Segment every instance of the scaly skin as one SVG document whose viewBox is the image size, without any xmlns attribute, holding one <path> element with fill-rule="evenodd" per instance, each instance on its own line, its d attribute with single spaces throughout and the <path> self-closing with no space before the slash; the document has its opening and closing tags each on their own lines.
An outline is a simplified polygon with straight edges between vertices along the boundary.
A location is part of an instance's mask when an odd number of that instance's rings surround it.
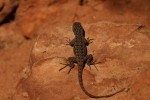
<svg viewBox="0 0 150 100">
<path fill-rule="evenodd" d="M 74 68 L 75 65 L 73 64 L 75 63 L 77 64 L 79 68 L 78 69 L 78 78 L 81 89 L 83 90 L 85 94 L 92 98 L 105 98 L 110 97 L 118 93 L 123 91 L 124 89 L 124 88 L 119 91 L 117 91 L 114 93 L 102 96 L 95 96 L 89 93 L 84 87 L 82 77 L 83 70 L 85 66 L 86 63 L 88 66 L 93 65 L 95 65 L 95 62 L 93 60 L 93 56 L 91 54 L 87 55 L 87 46 L 91 43 L 90 39 L 86 39 L 85 36 L 85 32 L 83 28 L 79 22 L 75 22 L 73 25 L 72 29 L 74 33 L 75 37 L 72 41 L 69 41 L 69 45 L 73 47 L 73 49 L 75 57 L 70 57 L 66 60 L 68 60 L 68 64 L 63 64 L 65 65 L 64 67 L 59 70 L 61 70 L 68 66 L 70 67 L 69 73 L 73 67 Z"/>
</svg>

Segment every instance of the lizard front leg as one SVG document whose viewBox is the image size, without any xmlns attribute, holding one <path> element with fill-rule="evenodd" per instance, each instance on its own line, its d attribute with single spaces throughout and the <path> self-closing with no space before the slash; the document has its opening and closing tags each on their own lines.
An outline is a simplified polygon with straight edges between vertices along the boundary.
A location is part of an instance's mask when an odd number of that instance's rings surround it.
<svg viewBox="0 0 150 100">
<path fill-rule="evenodd" d="M 66 45 L 69 45 L 73 47 L 75 43 L 75 39 L 71 40 L 73 41 L 67 40 L 66 40 L 68 44 Z"/>
<path fill-rule="evenodd" d="M 60 69 L 58 70 L 60 71 L 68 66 L 70 67 L 69 72 L 68 70 L 68 75 L 73 68 L 74 68 L 75 64 L 73 63 L 77 63 L 76 58 L 74 57 L 70 57 L 67 59 L 67 63 L 66 64 L 60 63 L 64 65 L 66 65 Z"/>
<path fill-rule="evenodd" d="M 86 38 L 88 39 L 84 39 L 84 42 L 87 47 L 91 42 L 92 44 L 92 40 L 94 40 L 95 39 Z"/>
</svg>

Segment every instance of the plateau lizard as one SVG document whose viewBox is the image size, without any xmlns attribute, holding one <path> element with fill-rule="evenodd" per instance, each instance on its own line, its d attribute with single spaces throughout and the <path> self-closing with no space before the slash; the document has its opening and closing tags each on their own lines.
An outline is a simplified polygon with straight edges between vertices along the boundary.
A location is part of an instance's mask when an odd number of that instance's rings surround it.
<svg viewBox="0 0 150 100">
<path fill-rule="evenodd" d="M 69 45 L 73 47 L 73 49 L 75 57 L 70 57 L 67 59 L 68 63 L 63 65 L 65 65 L 65 66 L 59 70 L 59 71 L 67 67 L 68 65 L 70 68 L 70 69 L 68 73 L 70 72 L 73 67 L 74 69 L 75 63 L 78 65 L 78 78 L 81 89 L 83 90 L 85 94 L 92 98 L 105 98 L 110 97 L 118 93 L 123 91 L 125 88 L 122 89 L 111 94 L 106 95 L 102 96 L 95 96 L 89 93 L 84 87 L 82 77 L 83 70 L 85 66 L 86 63 L 90 68 L 90 65 L 94 65 L 94 67 L 96 63 L 95 62 L 94 60 L 93 62 L 93 58 L 92 54 L 87 54 L 87 46 L 91 43 L 91 39 L 87 38 L 86 40 L 85 36 L 85 32 L 81 24 L 79 23 L 81 22 L 74 22 L 72 28 L 72 29 L 74 33 L 75 37 L 72 41 L 68 41 Z"/>
</svg>

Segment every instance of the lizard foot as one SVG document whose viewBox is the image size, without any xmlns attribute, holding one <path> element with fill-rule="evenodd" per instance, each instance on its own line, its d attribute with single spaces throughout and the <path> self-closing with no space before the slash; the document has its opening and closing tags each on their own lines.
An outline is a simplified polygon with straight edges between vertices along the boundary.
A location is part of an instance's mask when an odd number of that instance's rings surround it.
<svg viewBox="0 0 150 100">
<path fill-rule="evenodd" d="M 66 65 L 58 70 L 60 71 L 67 67 L 68 65 L 69 67 L 69 64 L 65 64 L 61 63 L 59 64 Z"/>
<path fill-rule="evenodd" d="M 67 66 L 71 67 L 68 72 L 68 75 L 74 67 L 74 66 L 69 65 L 71 64 L 65 64 L 61 63 L 59 64 L 66 65 L 58 70 L 60 71 L 67 67 Z"/>
<path fill-rule="evenodd" d="M 66 64 L 62 63 L 59 64 L 66 65 L 58 70 L 60 71 L 68 66 L 70 67 L 69 72 L 68 70 L 68 75 L 73 68 L 74 68 L 75 64 L 73 63 L 76 63 L 76 58 L 74 57 L 70 57 L 66 60 L 68 61 Z"/>
<path fill-rule="evenodd" d="M 98 64 L 102 62 L 98 62 L 95 60 L 89 63 L 86 64 L 90 67 L 90 71 L 91 69 L 91 65 L 95 65 L 94 66 L 98 72 L 98 67 L 97 69 L 96 64 Z"/>
<path fill-rule="evenodd" d="M 88 36 L 87 40 L 89 44 L 93 42 L 91 41 L 95 39 L 90 39 Z"/>
<path fill-rule="evenodd" d="M 97 60 L 93 60 L 93 56 L 94 55 L 90 54 L 86 56 L 85 59 L 87 64 L 90 68 L 91 70 L 91 67 L 89 66 L 93 65 L 94 65 L 94 66 L 97 70 L 98 72 L 98 67 L 97 69 L 96 64 L 102 63 L 100 62 L 95 61 Z"/>
<path fill-rule="evenodd" d="M 71 40 L 68 38 L 66 40 L 67 44 L 65 45 L 70 45 Z"/>
</svg>

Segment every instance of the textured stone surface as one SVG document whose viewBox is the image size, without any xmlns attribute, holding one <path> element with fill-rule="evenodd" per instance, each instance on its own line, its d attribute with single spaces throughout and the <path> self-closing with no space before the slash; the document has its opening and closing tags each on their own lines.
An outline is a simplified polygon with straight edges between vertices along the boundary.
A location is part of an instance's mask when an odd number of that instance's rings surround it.
<svg viewBox="0 0 150 100">
<path fill-rule="evenodd" d="M 142 27 L 139 25 L 113 23 L 111 22 L 99 22 L 95 23 L 87 24 L 82 23 L 83 27 L 85 28 L 86 36 L 94 39 L 92 44 L 88 45 L 88 52 L 94 55 L 95 60 L 103 62 L 101 64 L 97 64 L 99 71 L 97 71 L 93 66 L 91 72 L 88 67 L 85 68 L 83 78 L 85 87 L 91 93 L 95 95 L 102 95 L 107 94 L 124 87 L 128 89 L 127 90 L 114 96 L 107 99 L 108 100 L 150 100 L 150 88 L 149 83 L 150 85 L 150 65 L 150 35 L 149 33 L 150 29 L 147 27 Z M 68 57 L 73 56 L 72 48 L 66 45 L 66 38 L 73 39 L 74 36 L 70 26 L 50 27 L 48 25 L 44 26 L 39 31 L 40 34 L 36 41 L 32 51 L 31 58 L 31 63 L 32 67 L 30 70 L 31 74 L 26 80 L 22 82 L 20 89 L 20 93 L 23 93 L 15 96 L 16 98 L 25 93 L 27 94 L 28 99 L 35 100 L 47 100 L 51 99 L 60 100 L 60 99 L 67 100 L 93 100 L 86 96 L 82 91 L 79 86 L 77 78 L 77 65 L 68 76 L 67 72 L 69 67 L 60 72 L 58 70 L 64 66 L 58 63 L 64 63 L 66 62 L 63 57 L 67 58 Z"/>
<path fill-rule="evenodd" d="M 147 0 L 126 0 L 122 1 L 118 0 L 88 0 L 88 3 L 83 6 L 79 6 L 78 2 L 79 0 L 29 0 L 21 0 L 19 4 L 19 8 L 18 8 L 16 13 L 15 20 L 17 24 L 18 30 L 20 30 L 23 35 L 27 37 L 31 37 L 34 36 L 38 29 L 42 27 L 44 23 L 49 22 L 49 25 L 54 26 L 66 25 L 70 24 L 74 21 L 78 21 L 86 23 L 91 23 L 103 20 L 105 21 L 109 21 L 131 23 L 140 23 L 148 25 L 150 22 L 149 18 L 150 14 L 148 13 L 150 9 L 150 2 Z"/>
<path fill-rule="evenodd" d="M 27 78 L 31 74 L 32 78 L 31 70 L 28 66 L 28 62 L 31 48 L 35 39 L 33 35 L 37 35 L 43 33 L 42 30 L 43 29 L 47 28 L 47 33 L 52 34 L 48 31 L 54 31 L 53 27 L 57 26 L 59 29 L 64 30 L 65 25 L 67 25 L 68 33 L 63 36 L 72 38 L 74 36 L 69 32 L 72 32 L 70 27 L 75 20 L 79 21 L 82 23 L 92 23 L 100 21 L 106 21 L 120 23 L 129 23 L 124 26 L 131 24 L 135 24 L 140 23 L 148 28 L 143 28 L 140 30 L 138 32 L 139 39 L 141 42 L 141 37 L 145 36 L 149 37 L 150 32 L 148 27 L 150 24 L 150 8 L 150 4 L 149 0 L 89 0 L 85 5 L 81 6 L 78 5 L 79 0 L 0 0 L 0 14 L 2 14 L 1 20 L 10 12 L 6 11 L 11 11 L 14 6 L 10 5 L 9 1 L 19 1 L 19 6 L 17 10 L 11 15 L 16 15 L 9 22 L 3 23 L 0 27 L 0 91 L 0 100 L 28 100 L 32 98 L 39 100 L 43 97 L 49 100 L 49 96 L 44 96 L 45 93 L 50 94 L 46 92 L 48 91 L 40 90 L 36 84 L 34 88 L 32 84 L 30 84 L 35 82 L 33 80 L 30 76 L 31 82 L 28 80 L 25 85 L 24 78 Z M 109 80 L 105 80 L 104 82 L 101 82 L 106 75 L 102 74 L 107 72 L 108 76 L 115 69 L 111 69 L 111 71 L 106 71 L 116 64 L 111 64 L 111 59 L 115 59 L 115 57 L 120 57 L 116 59 L 123 57 L 119 55 L 126 55 L 126 50 L 125 53 L 119 52 L 118 48 L 126 42 L 112 43 L 109 48 L 104 43 L 108 44 L 107 40 L 101 41 L 104 45 L 98 47 L 98 51 L 94 51 L 93 48 L 96 49 L 95 44 L 91 44 L 88 48 L 91 54 L 94 52 L 94 57 L 98 58 L 98 60 L 104 62 L 100 65 L 97 65 L 99 72 L 97 72 L 94 67 L 90 72 L 88 66 L 84 72 L 84 82 L 87 88 L 91 93 L 95 94 L 103 94 L 99 92 L 109 93 L 105 88 L 109 85 L 108 89 L 112 89 L 110 84 L 113 84 L 112 82 L 116 82 L 114 86 L 122 86 L 123 84 L 118 82 L 125 82 L 123 81 L 117 81 L 111 80 L 109 84 L 102 85 L 109 82 Z M 131 84 L 130 89 L 132 92 L 128 93 L 124 99 L 143 100 L 149 100 L 149 74 L 149 70 L 144 71 L 142 67 L 147 66 L 145 62 L 148 58 L 142 56 L 141 58 L 144 62 L 141 64 L 139 58 L 134 57 L 135 61 L 133 59 L 134 55 L 127 57 L 133 60 L 129 63 L 133 63 L 123 67 L 128 68 L 127 72 L 131 77 L 127 79 L 127 83 Z M 74 79 L 72 84 L 69 80 L 67 85 L 70 84 L 73 88 L 76 87 L 78 88 L 72 93 L 72 88 L 71 92 L 66 91 L 64 96 L 72 95 L 76 95 L 75 99 L 81 99 L 77 96 L 83 96 L 88 99 L 80 89 L 77 80 L 77 66 L 71 74 L 67 76 L 68 69 L 58 73 L 65 73 L 61 76 L 67 77 L 68 76 L 68 80 Z M 34 62 L 35 62 L 34 66 L 38 66 L 37 61 L 46 57 L 50 57 L 50 54 L 43 54 L 39 52 L 39 56 L 38 54 L 33 53 L 32 57 Z M 64 52 L 64 48 L 61 48 L 64 53 L 65 58 L 67 56 L 73 55 L 71 47 L 64 45 L 66 39 L 60 40 L 67 49 L 68 53 Z M 138 43 L 142 46 L 138 48 L 135 52 L 138 56 L 137 50 L 141 51 L 139 48 L 143 48 L 143 52 L 138 54 L 142 55 L 146 55 L 144 49 L 148 50 L 149 46 L 145 46 L 145 37 L 144 42 Z M 132 73 L 135 70 L 139 70 L 139 72 L 133 75 Z M 59 58 L 60 60 L 55 62 L 65 62 L 63 59 Z M 3 10 L 3 2 L 7 2 Z M 43 27 L 43 25 L 48 22 L 50 23 Z M 115 36 L 109 35 L 108 39 Z M 63 66 L 57 63 L 59 67 L 58 69 Z M 46 61 L 38 61 L 42 64 Z M 38 85 L 42 88 L 46 85 Z M 94 83 L 94 86 L 89 83 L 90 82 Z M 97 92 L 97 89 L 101 89 L 101 91 Z M 114 34 L 114 32 L 110 32 L 113 28 L 112 29 L 108 32 Z M 102 83 L 97 85 L 96 84 L 97 82 Z M 67 89 L 67 86 L 61 89 Z M 2 13 L 5 9 L 6 13 Z M 123 32 L 127 34 L 130 30 L 126 32 Z M 139 60 L 139 64 L 137 64 L 137 60 Z M 100 76 L 96 75 L 100 72 Z M 74 82 L 76 82 L 76 86 L 74 86 Z M 31 88 L 32 88 L 35 95 L 32 92 Z M 39 96 L 40 92 L 43 96 Z M 40 29 L 41 28 L 40 32 L 36 32 Z M 31 39 L 28 38 L 33 36 L 33 38 Z M 27 37 L 25 39 L 22 35 Z M 102 34 L 101 40 L 104 36 Z M 23 86 L 19 88 L 22 83 Z M 43 69 L 42 66 L 39 70 Z M 136 62 L 134 68 L 134 62 Z M 35 90 L 36 87 L 39 90 Z M 119 100 L 123 98 L 121 96 Z M 131 69 L 133 70 L 130 74 Z M 85 26 L 87 24 L 82 24 Z M 117 33 L 116 29 L 115 35 Z M 110 51 L 113 49 L 115 51 Z M 128 60 L 126 56 L 127 63 Z M 50 60 L 45 60 L 48 62 Z M 125 60 L 120 60 L 123 62 Z M 54 33 L 57 34 L 57 31 Z M 52 56 L 58 55 L 61 53 Z M 106 32 L 102 32 L 103 34 Z M 130 35 L 127 37 L 131 37 Z M 127 53 L 129 52 L 127 49 Z M 36 76 L 37 74 L 33 74 Z M 73 77 L 69 76 L 72 75 Z M 108 29 L 109 28 L 103 28 Z M 120 28 L 126 30 L 126 29 Z M 117 36 L 114 37 L 117 38 Z M 54 89 L 55 88 L 53 84 Z M 93 87 L 96 86 L 96 88 Z"/>
<path fill-rule="evenodd" d="M 29 58 L 31 41 L 25 41 L 21 34 L 17 34 L 18 31 L 14 29 L 14 23 L 12 23 L 8 25 L 4 25 L 0 27 L 0 100 L 12 100 L 12 98 L 16 91 L 16 87 L 18 83 L 22 77 L 21 72 L 22 74 L 22 69 L 24 69 L 28 64 L 28 60 Z M 23 100 L 22 98 L 21 100 Z"/>
</svg>

